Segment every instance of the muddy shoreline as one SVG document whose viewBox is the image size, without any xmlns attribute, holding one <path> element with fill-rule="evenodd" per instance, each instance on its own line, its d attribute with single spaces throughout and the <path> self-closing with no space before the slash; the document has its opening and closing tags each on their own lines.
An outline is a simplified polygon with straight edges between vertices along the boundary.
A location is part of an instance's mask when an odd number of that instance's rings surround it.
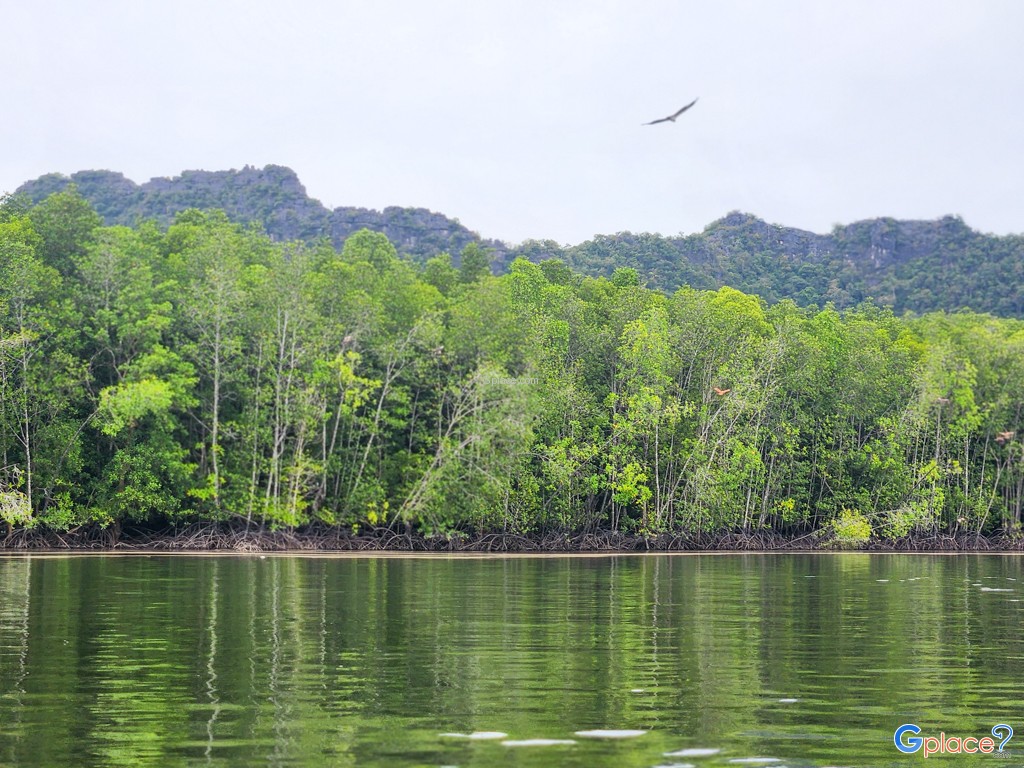
<svg viewBox="0 0 1024 768">
<path fill-rule="evenodd" d="M 505 533 L 462 534 L 451 536 L 428 536 L 385 528 L 355 534 L 335 527 L 310 527 L 293 531 L 280 531 L 227 524 L 196 524 L 178 528 L 149 529 L 140 527 L 79 529 L 71 532 L 20 529 L 0 538 L 0 552 L 53 551 L 170 552 L 357 552 L 578 553 L 816 551 L 835 551 L 841 549 L 819 532 L 788 536 L 773 532 L 665 534 L 646 536 L 608 531 L 569 534 L 561 532 L 528 535 Z M 916 535 L 897 540 L 872 540 L 863 546 L 843 551 L 894 552 L 1024 552 L 1024 538 L 999 534 L 986 536 L 971 533 L 965 534 Z"/>
</svg>

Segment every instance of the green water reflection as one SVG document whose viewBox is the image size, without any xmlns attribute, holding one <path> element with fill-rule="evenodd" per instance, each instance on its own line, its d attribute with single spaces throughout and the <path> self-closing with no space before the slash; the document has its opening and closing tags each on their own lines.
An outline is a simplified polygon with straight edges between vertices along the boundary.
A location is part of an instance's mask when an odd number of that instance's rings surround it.
<svg viewBox="0 0 1024 768">
<path fill-rule="evenodd" d="M 927 735 L 983 736 L 998 722 L 1019 730 L 1006 747 L 1017 756 L 946 757 L 943 765 L 1024 765 L 1022 562 L 1018 556 L 907 556 L 847 554 L 496 558 L 492 559 L 275 557 L 0 557 L 0 763 L 12 765 L 327 765 L 724 766 L 740 758 L 775 757 L 777 766 L 908 766 L 924 758 L 897 753 L 891 735 L 901 723 L 917 723 Z M 523 747 L 439 735 L 500 730 L 513 739 L 574 739 L 576 744 Z M 573 733 L 587 729 L 640 729 L 645 735 L 619 741 L 586 739 Z M 719 749 L 711 756 L 665 757 L 686 748 Z"/>
</svg>

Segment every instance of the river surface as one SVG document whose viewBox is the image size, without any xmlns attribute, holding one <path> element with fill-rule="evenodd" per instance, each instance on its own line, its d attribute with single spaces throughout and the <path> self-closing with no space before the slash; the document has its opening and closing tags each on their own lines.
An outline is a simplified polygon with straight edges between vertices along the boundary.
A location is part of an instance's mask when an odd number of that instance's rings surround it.
<svg viewBox="0 0 1024 768">
<path fill-rule="evenodd" d="M 684 766 L 893 766 L 919 764 L 922 754 L 902 755 L 892 741 L 896 727 L 910 723 L 921 727 L 921 736 L 983 737 L 1002 722 L 1018 730 L 1001 755 L 931 757 L 944 765 L 1024 766 L 1024 560 L 1020 556 L 817 554 L 578 557 L 58 556 L 0 557 L 0 765 L 79 766 Z"/>
</svg>

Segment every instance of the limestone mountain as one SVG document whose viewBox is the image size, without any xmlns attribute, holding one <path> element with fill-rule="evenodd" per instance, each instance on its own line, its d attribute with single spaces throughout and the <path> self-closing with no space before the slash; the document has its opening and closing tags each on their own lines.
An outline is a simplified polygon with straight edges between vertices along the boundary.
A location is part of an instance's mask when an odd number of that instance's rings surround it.
<svg viewBox="0 0 1024 768">
<path fill-rule="evenodd" d="M 274 240 L 315 240 L 326 236 L 338 248 L 353 231 L 364 228 L 385 233 L 399 250 L 420 261 L 445 250 L 456 256 L 469 242 L 480 242 L 480 237 L 455 220 L 422 208 L 389 207 L 381 211 L 357 207 L 339 207 L 332 210 L 309 196 L 293 170 L 282 166 L 269 165 L 262 169 L 247 166 L 240 170 L 216 171 L 186 171 L 174 178 L 156 178 L 139 185 L 119 173 L 103 170 L 85 170 L 70 175 L 48 174 L 23 184 L 17 191 L 37 201 L 74 183 L 80 194 L 90 202 L 107 224 L 132 225 L 143 219 L 153 219 L 164 225 L 169 224 L 177 213 L 188 208 L 221 209 L 234 221 L 259 222 Z M 501 243 L 483 243 L 502 250 Z"/>
<path fill-rule="evenodd" d="M 457 257 L 469 242 L 490 248 L 493 269 L 501 273 L 517 255 L 536 261 L 557 257 L 584 274 L 610 276 L 617 267 L 632 267 L 649 287 L 672 291 L 683 285 L 711 289 L 726 284 L 773 302 L 789 298 L 802 305 L 833 304 L 841 309 L 869 300 L 899 312 L 970 309 L 1008 316 L 1024 316 L 1024 235 L 994 236 L 974 231 L 955 215 L 928 222 L 878 218 L 835 227 L 831 233 L 819 234 L 769 223 L 749 214 L 733 212 L 695 234 L 674 236 L 626 233 L 600 236 L 570 247 L 547 240 L 531 240 L 515 246 L 482 238 L 455 219 L 420 208 L 387 207 L 382 211 L 344 206 L 331 210 L 309 197 L 294 171 L 283 166 L 220 171 L 187 171 L 174 178 L 157 178 L 140 185 L 112 171 L 81 171 L 70 176 L 47 174 L 17 189 L 36 202 L 73 184 L 108 224 L 130 224 L 149 218 L 167 225 L 179 211 L 189 208 L 221 208 L 234 220 L 259 223 L 276 240 L 314 240 L 327 237 L 338 248 L 351 233 L 363 227 L 384 233 L 401 252 L 419 262 L 444 251 Z"/>
<path fill-rule="evenodd" d="M 1024 316 L 1024 235 L 996 236 L 976 232 L 954 215 L 931 221 L 912 221 L 878 218 L 835 227 L 831 233 L 824 235 L 767 223 L 751 215 L 733 212 L 694 235 L 673 237 L 626 233 L 599 237 L 563 250 L 550 244 L 525 244 L 535 258 L 558 257 L 583 273 L 609 275 L 618 267 L 633 267 L 650 286 L 672 291 L 685 284 L 704 289 L 729 285 L 772 302 L 788 298 L 802 305 L 822 305 L 829 302 L 842 309 L 869 300 L 899 312 L 971 309 L 1007 316 Z"/>
</svg>

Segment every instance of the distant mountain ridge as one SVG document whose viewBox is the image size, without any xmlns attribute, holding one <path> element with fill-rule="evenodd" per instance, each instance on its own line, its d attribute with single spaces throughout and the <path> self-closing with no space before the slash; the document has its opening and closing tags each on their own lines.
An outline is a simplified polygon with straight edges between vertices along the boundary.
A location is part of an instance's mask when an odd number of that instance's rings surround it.
<svg viewBox="0 0 1024 768">
<path fill-rule="evenodd" d="M 977 232 L 953 215 L 933 221 L 902 221 L 889 218 L 873 219 L 836 227 L 827 235 L 767 223 L 752 215 L 734 212 L 708 225 L 702 232 L 686 236 L 624 233 L 599 236 L 574 246 L 534 240 L 515 246 L 482 238 L 454 219 L 420 208 L 389 207 L 381 211 L 345 206 L 331 210 L 309 197 L 294 171 L 281 165 L 216 172 L 187 171 L 174 178 L 157 178 L 140 185 L 113 171 L 82 171 L 68 176 L 49 174 L 24 184 L 16 191 L 38 201 L 73 184 L 109 224 L 132 224 L 147 217 L 167 225 L 177 212 L 189 208 L 221 208 L 234 220 L 260 222 L 273 238 L 283 240 L 328 238 L 339 247 L 348 235 L 362 227 L 385 233 L 398 249 L 420 262 L 445 250 L 456 257 L 468 243 L 477 242 L 492 249 L 494 267 L 502 272 L 516 255 L 535 261 L 557 257 L 578 271 L 592 275 L 610 275 L 618 267 L 633 267 L 650 287 L 671 291 L 683 285 L 713 289 L 726 284 L 773 302 L 789 298 L 804 306 L 831 302 L 841 309 L 869 299 L 898 312 L 971 309 L 1007 316 L 1024 316 L 1024 235 L 994 236 Z"/>
<path fill-rule="evenodd" d="M 685 284 L 704 289 L 729 285 L 773 302 L 789 298 L 802 305 L 822 305 L 829 302 L 842 309 L 869 300 L 900 312 L 954 311 L 964 308 L 1006 316 L 1024 316 L 1024 235 L 994 236 L 973 231 L 959 217 L 948 216 L 932 221 L 912 221 L 878 218 L 837 227 L 827 236 L 771 224 L 748 214 L 733 212 L 694 235 L 674 237 L 625 233 L 602 236 L 565 250 L 561 256 L 574 268 L 589 274 L 610 274 L 616 267 L 633 267 L 653 285 L 670 292 Z"/>
<path fill-rule="evenodd" d="M 240 170 L 216 171 L 186 171 L 174 178 L 159 177 L 138 185 L 120 173 L 103 170 L 80 171 L 69 176 L 48 174 L 22 185 L 16 192 L 25 194 L 36 202 L 73 184 L 108 224 L 131 225 L 142 219 L 153 219 L 164 225 L 169 224 L 177 213 L 188 208 L 223 209 L 232 220 L 261 223 L 271 237 L 280 240 L 315 240 L 326 236 L 338 248 L 353 231 L 365 228 L 385 233 L 399 250 L 422 260 L 445 250 L 457 255 L 469 242 L 480 242 L 480 237 L 455 220 L 421 208 L 388 207 L 381 211 L 356 207 L 339 207 L 331 210 L 308 195 L 295 172 L 288 167 L 269 165 L 262 169 L 248 166 Z M 504 250 L 501 243 L 483 243 Z"/>
</svg>

